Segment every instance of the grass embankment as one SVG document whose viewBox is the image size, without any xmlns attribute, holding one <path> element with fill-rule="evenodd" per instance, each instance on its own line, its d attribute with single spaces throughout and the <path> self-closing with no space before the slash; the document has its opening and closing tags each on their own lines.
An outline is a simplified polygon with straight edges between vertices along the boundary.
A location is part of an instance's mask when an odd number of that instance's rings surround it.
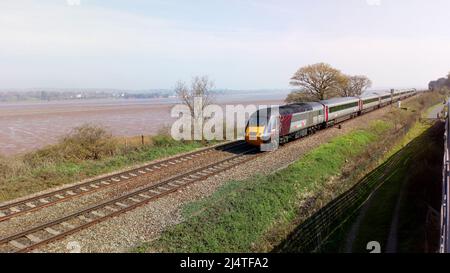
<svg viewBox="0 0 450 273">
<path fill-rule="evenodd" d="M 376 142 L 380 151 L 390 145 L 381 141 L 397 134 L 399 130 L 411 124 L 418 118 L 417 113 L 423 110 L 435 98 L 425 99 L 423 97 L 408 104 L 409 111 L 394 110 L 383 120 L 374 122 L 367 128 L 354 131 L 344 136 L 339 137 L 309 152 L 298 161 L 286 168 L 268 176 L 256 176 L 243 181 L 230 181 L 212 196 L 202 201 L 189 204 L 185 209 L 185 215 L 186 221 L 167 230 L 157 241 L 150 244 L 145 244 L 136 250 L 141 251 L 194 252 L 234 252 L 267 251 L 286 236 L 300 214 L 310 214 L 335 197 L 333 192 L 326 193 L 327 198 L 319 200 L 321 204 L 308 204 L 308 197 L 323 194 L 326 184 L 335 177 L 339 176 L 348 162 L 361 160 L 361 155 L 366 154 L 370 157 L 370 151 Z"/>
<path fill-rule="evenodd" d="M 60 185 L 78 181 L 95 176 L 115 171 L 138 164 L 193 150 L 205 146 L 205 143 L 197 142 L 183 142 L 175 141 L 168 135 L 163 133 L 150 137 L 145 137 L 143 146 L 140 138 L 130 138 L 125 142 L 114 137 L 104 129 L 94 126 L 86 125 L 74 129 L 73 132 L 61 139 L 59 143 L 24 155 L 13 157 L 0 157 L 0 201 L 5 201 Z"/>
<path fill-rule="evenodd" d="M 440 205 L 440 190 L 443 149 L 443 128 L 442 124 L 433 124 L 429 122 L 417 122 L 390 152 L 386 155 L 386 160 L 398 160 L 394 170 L 389 170 L 390 175 L 386 177 L 375 177 L 381 185 L 366 204 L 351 217 L 325 244 L 322 250 L 324 252 L 367 252 L 366 247 L 368 242 L 375 241 L 381 243 L 382 251 L 401 252 L 424 252 L 437 250 L 438 245 L 438 227 L 431 220 L 438 221 L 436 214 Z M 434 211 L 434 216 L 430 217 L 429 213 Z M 395 158 L 387 158 L 396 153 Z M 437 106 L 430 108 L 427 112 L 432 110 Z"/>
</svg>

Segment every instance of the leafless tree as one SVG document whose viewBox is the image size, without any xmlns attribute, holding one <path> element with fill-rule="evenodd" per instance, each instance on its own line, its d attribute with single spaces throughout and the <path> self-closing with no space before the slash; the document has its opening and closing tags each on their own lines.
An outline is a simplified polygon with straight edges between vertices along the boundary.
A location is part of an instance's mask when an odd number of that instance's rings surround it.
<svg viewBox="0 0 450 273">
<path fill-rule="evenodd" d="M 206 106 L 212 104 L 214 97 L 211 91 L 214 86 L 214 82 L 210 80 L 208 76 L 197 76 L 192 79 L 190 86 L 188 86 L 185 82 L 179 81 L 175 88 L 175 92 L 177 96 L 182 102 L 184 104 L 189 108 L 192 117 L 194 117 L 194 104 L 195 98 L 201 98 L 201 110 L 204 110 Z"/>
<path fill-rule="evenodd" d="M 203 133 L 204 123 L 209 118 L 205 118 L 203 112 L 207 106 L 212 104 L 214 99 L 213 97 L 212 88 L 214 87 L 214 83 L 206 76 L 196 76 L 191 80 L 190 86 L 184 82 L 178 82 L 175 88 L 175 92 L 178 97 L 189 109 L 192 120 L 191 127 L 190 131 L 194 139 L 204 139 Z"/>
<path fill-rule="evenodd" d="M 291 85 L 299 88 L 291 93 L 286 100 L 288 102 L 296 102 L 300 99 L 303 101 L 315 101 L 327 99 L 332 97 L 339 96 L 339 91 L 346 78 L 345 77 L 340 70 L 334 68 L 328 64 L 321 63 L 310 65 L 300 68 L 291 79 Z"/>
<path fill-rule="evenodd" d="M 347 76 L 347 81 L 344 81 L 341 87 L 341 96 L 346 97 L 360 96 L 366 90 L 372 86 L 372 82 L 371 81 L 367 76 L 362 75 L 359 75 L 355 76 Z"/>
</svg>

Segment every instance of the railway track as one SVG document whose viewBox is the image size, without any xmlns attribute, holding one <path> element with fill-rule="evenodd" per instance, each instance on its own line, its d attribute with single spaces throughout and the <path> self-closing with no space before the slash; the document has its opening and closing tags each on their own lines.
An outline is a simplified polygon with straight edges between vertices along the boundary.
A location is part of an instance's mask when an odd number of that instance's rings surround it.
<svg viewBox="0 0 450 273">
<path fill-rule="evenodd" d="M 2 239 L 0 239 L 0 252 L 28 252 L 38 247 L 63 238 L 74 233 L 108 219 L 124 213 L 171 193 L 175 192 L 188 185 L 203 180 L 256 158 L 259 151 L 258 148 L 246 147 L 239 153 L 229 158 L 220 161 L 168 179 L 155 184 L 100 203 L 50 222 L 20 232 Z"/>
<path fill-rule="evenodd" d="M 241 147 L 245 145 L 243 141 L 238 141 L 197 151 L 183 155 L 178 156 L 146 165 L 138 168 L 122 172 L 86 182 L 29 198 L 0 206 L 0 222 L 7 220 L 14 217 L 54 205 L 58 203 L 89 194 L 108 188 L 129 182 L 133 179 L 151 173 L 163 170 L 182 163 L 208 154 L 216 150 L 227 151 Z"/>
</svg>

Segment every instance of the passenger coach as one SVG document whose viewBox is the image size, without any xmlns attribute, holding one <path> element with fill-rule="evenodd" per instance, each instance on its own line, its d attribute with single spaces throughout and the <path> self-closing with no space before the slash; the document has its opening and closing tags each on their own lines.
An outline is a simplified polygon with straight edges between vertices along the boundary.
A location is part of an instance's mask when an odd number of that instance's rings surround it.
<svg viewBox="0 0 450 273">
<path fill-rule="evenodd" d="M 260 110 L 251 115 L 246 127 L 245 138 L 247 143 L 257 146 L 264 144 L 271 144 L 275 147 L 281 143 L 285 143 L 293 139 L 303 137 L 316 131 L 336 124 L 343 121 L 412 96 L 418 92 L 414 89 L 393 91 L 392 89 L 390 93 L 380 94 L 375 94 L 358 97 L 348 97 L 336 98 L 315 102 L 308 102 L 286 105 L 279 107 L 278 113 L 272 113 L 272 109 L 266 109 Z"/>
</svg>

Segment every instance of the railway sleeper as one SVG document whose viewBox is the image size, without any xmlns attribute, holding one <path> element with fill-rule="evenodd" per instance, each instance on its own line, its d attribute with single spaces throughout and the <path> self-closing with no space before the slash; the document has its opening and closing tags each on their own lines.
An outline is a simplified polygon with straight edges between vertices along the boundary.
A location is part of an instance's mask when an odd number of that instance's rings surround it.
<svg viewBox="0 0 450 273">
<path fill-rule="evenodd" d="M 29 240 L 34 243 L 38 243 L 42 241 L 43 240 L 38 237 L 32 234 L 28 234 L 24 236 Z"/>
<path fill-rule="evenodd" d="M 106 215 L 98 211 L 92 211 L 91 214 L 92 214 L 99 217 L 103 217 Z"/>
<path fill-rule="evenodd" d="M 115 208 L 110 206 L 105 206 L 105 209 L 109 210 L 113 212 L 115 212 L 119 210 Z"/>
<path fill-rule="evenodd" d="M 92 219 L 85 216 L 85 215 L 82 215 L 78 216 L 79 219 L 83 221 L 88 222 L 88 223 L 94 221 Z"/>
<path fill-rule="evenodd" d="M 50 227 L 48 227 L 44 229 L 45 231 L 55 236 L 59 235 L 60 233 L 61 235 L 61 232 L 54 229 Z"/>
<path fill-rule="evenodd" d="M 133 202 L 138 203 L 142 201 L 138 199 L 133 197 L 131 197 L 127 198 Z"/>
<path fill-rule="evenodd" d="M 20 242 L 16 240 L 11 240 L 10 242 L 9 240 L 9 244 L 15 248 L 19 249 L 23 249 L 26 248 L 26 245 L 25 245 Z"/>
<path fill-rule="evenodd" d="M 35 208 L 36 206 L 36 205 L 30 202 L 26 202 L 28 203 L 24 204 L 30 208 Z"/>
<path fill-rule="evenodd" d="M 15 207 L 11 207 L 10 210 L 12 213 L 20 213 L 21 211 L 19 208 Z"/>
<path fill-rule="evenodd" d="M 126 205 L 120 202 L 116 202 L 115 204 L 121 207 L 126 208 L 129 206 L 127 205 Z"/>
<path fill-rule="evenodd" d="M 59 224 L 62 224 L 60 225 L 66 228 L 73 229 L 76 227 L 71 224 L 67 222 L 63 222 Z"/>
</svg>

